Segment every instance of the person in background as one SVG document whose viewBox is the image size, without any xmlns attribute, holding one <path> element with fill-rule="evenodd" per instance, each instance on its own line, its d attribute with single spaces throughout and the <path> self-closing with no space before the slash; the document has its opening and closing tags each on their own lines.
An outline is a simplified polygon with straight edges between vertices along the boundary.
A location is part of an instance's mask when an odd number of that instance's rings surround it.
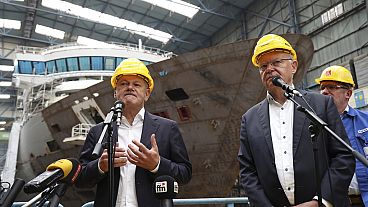
<svg viewBox="0 0 368 207">
<path fill-rule="evenodd" d="M 147 68 L 144 63 L 135 58 L 128 58 L 121 62 L 112 76 L 111 81 L 115 98 L 123 102 L 125 106 L 122 114 L 121 125 L 117 127 L 116 122 L 113 123 L 113 131 L 112 135 L 114 140 L 119 145 L 115 148 L 114 171 L 115 184 L 114 187 L 114 206 L 119 207 L 160 207 L 160 201 L 153 196 L 152 186 L 156 177 L 163 175 L 167 175 L 172 176 L 179 184 L 185 184 L 190 181 L 192 174 L 192 168 L 183 139 L 178 127 L 177 123 L 171 120 L 154 115 L 145 110 L 145 103 L 149 98 L 154 86 L 154 82 Z M 104 125 L 101 123 L 90 129 L 80 155 L 80 160 L 82 167 L 80 175 L 76 183 L 78 187 L 92 187 L 97 185 L 97 190 L 94 202 L 94 207 L 106 207 L 109 198 L 108 191 L 108 157 L 106 148 L 99 158 L 92 157 L 92 153 L 101 133 Z"/>
<path fill-rule="evenodd" d="M 333 98 L 352 146 L 358 152 L 368 157 L 368 113 L 366 112 L 355 109 L 349 106 L 349 100 L 352 95 L 354 86 L 355 86 L 352 76 L 349 70 L 341 66 L 334 65 L 327 68 L 322 72 L 320 77 L 315 80 L 318 85 L 319 83 L 321 94 L 330 96 Z M 356 160 L 356 167 L 354 176 L 349 187 L 349 197 L 352 205 L 357 206 L 368 206 L 368 168 L 358 160 Z"/>
<path fill-rule="evenodd" d="M 268 34 L 259 39 L 255 47 L 252 62 L 259 70 L 261 80 L 267 91 L 267 95 L 265 99 L 248 110 L 242 117 L 240 133 L 240 147 L 238 155 L 240 166 L 240 183 L 247 193 L 251 206 L 263 207 L 278 206 L 318 206 L 316 176 L 321 180 L 322 202 L 324 206 L 344 207 L 349 206 L 348 193 L 348 187 L 354 172 L 355 160 L 351 153 L 341 144 L 324 131 L 317 137 L 319 169 L 319 174 L 315 175 L 313 148 L 310 133 L 308 129 L 311 122 L 304 113 L 297 111 L 293 103 L 284 96 L 284 90 L 273 85 L 272 78 L 278 76 L 288 84 L 293 86 L 293 77 L 298 67 L 297 54 L 288 41 L 278 35 Z M 345 141 L 349 142 L 335 105 L 331 97 L 321 95 L 321 94 L 302 91 L 303 96 L 320 118 L 326 122 L 331 129 Z M 306 107 L 306 105 L 300 97 L 293 96 L 296 101 Z"/>
</svg>

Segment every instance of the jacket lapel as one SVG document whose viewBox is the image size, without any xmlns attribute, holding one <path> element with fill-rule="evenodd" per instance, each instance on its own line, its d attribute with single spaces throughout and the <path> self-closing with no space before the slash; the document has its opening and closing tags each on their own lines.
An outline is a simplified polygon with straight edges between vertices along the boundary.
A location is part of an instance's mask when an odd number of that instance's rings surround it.
<svg viewBox="0 0 368 207">
<path fill-rule="evenodd" d="M 159 124 L 156 120 L 153 115 L 146 111 L 145 114 L 143 125 L 141 140 L 141 144 L 142 142 L 146 147 L 150 149 L 151 148 L 151 144 L 150 139 L 152 134 L 155 134 L 159 126 Z M 156 139 L 158 138 L 157 136 Z"/>
<path fill-rule="evenodd" d="M 263 130 L 262 130 L 264 134 L 265 140 L 267 144 L 269 150 L 271 154 L 273 161 L 274 159 L 274 153 L 272 141 L 270 126 L 269 113 L 269 105 L 267 99 L 264 99 L 264 101 L 262 101 L 260 106 L 258 110 L 258 113 L 260 117 L 260 124 L 262 129 L 265 129 Z"/>
</svg>

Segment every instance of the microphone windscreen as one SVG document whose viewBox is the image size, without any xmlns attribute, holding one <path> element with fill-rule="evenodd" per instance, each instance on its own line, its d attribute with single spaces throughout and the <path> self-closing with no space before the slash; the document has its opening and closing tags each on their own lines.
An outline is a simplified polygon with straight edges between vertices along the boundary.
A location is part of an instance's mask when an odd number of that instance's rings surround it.
<svg viewBox="0 0 368 207">
<path fill-rule="evenodd" d="M 119 100 L 115 101 L 114 105 L 115 109 L 120 108 L 118 109 L 123 109 L 125 106 L 123 102 Z"/>
<path fill-rule="evenodd" d="M 282 87 L 282 85 L 280 81 L 280 79 L 283 80 L 278 76 L 276 76 L 272 78 L 272 81 L 273 85 L 277 86 Z"/>
<path fill-rule="evenodd" d="M 48 172 L 49 171 L 57 169 L 61 169 L 62 170 L 64 175 L 62 179 L 61 180 L 62 182 L 69 183 L 71 184 L 75 182 L 78 177 L 81 170 L 81 166 L 78 160 L 74 158 L 69 158 L 65 159 L 61 159 L 55 162 L 50 164 L 47 168 Z"/>
<path fill-rule="evenodd" d="M 154 181 L 153 188 L 153 192 L 157 199 L 171 199 L 175 198 L 178 193 L 178 184 L 173 177 L 166 175 L 165 175 L 157 177 Z"/>
</svg>

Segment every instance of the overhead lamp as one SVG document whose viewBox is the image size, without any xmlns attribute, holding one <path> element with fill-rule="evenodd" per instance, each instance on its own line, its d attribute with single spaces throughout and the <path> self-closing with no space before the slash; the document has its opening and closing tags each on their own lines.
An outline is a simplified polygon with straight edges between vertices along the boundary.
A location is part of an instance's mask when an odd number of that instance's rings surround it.
<svg viewBox="0 0 368 207">
<path fill-rule="evenodd" d="M 4 65 L 0 65 L 0 71 L 14 71 L 14 66 Z"/>
<path fill-rule="evenodd" d="M 141 35 L 145 37 L 154 39 L 161 42 L 166 43 L 172 38 L 172 35 L 168 33 L 140 24 L 105 13 L 104 13 L 68 2 L 60 0 L 42 0 L 42 6 L 67 13 L 67 14 L 72 15 L 78 16 L 80 18 L 85 19 L 90 21 L 104 24 L 112 26 L 114 28 L 120 28 L 127 31 Z"/>
<path fill-rule="evenodd" d="M 103 47 L 111 47 L 111 44 L 106 43 L 104 42 L 89 38 L 81 36 L 78 36 L 77 39 L 77 43 L 84 45 L 89 45 Z"/>
<path fill-rule="evenodd" d="M 10 94 L 0 94 L 0 99 L 10 99 Z"/>
<path fill-rule="evenodd" d="M 0 81 L 0 86 L 4 87 L 8 87 L 12 85 L 12 82 L 8 81 Z"/>
<path fill-rule="evenodd" d="M 37 23 L 35 30 L 35 32 L 43 35 L 52 37 L 60 39 L 63 39 L 65 34 L 65 32 L 57 29 L 55 29 L 45 26 L 38 24 Z"/>
<path fill-rule="evenodd" d="M 94 98 L 95 97 L 98 97 L 99 95 L 99 93 L 95 92 L 97 93 L 93 93 Z"/>
<path fill-rule="evenodd" d="M 5 19 L 1 19 L 0 17 L 0 27 L 12 29 L 20 29 L 21 27 L 21 21 L 15 20 Z"/>
<path fill-rule="evenodd" d="M 0 131 L 4 131 L 5 129 L 6 128 L 2 127 L 1 126 Z"/>
<path fill-rule="evenodd" d="M 0 121 L 0 125 L 5 125 L 6 123 L 6 121 Z"/>
<path fill-rule="evenodd" d="M 182 15 L 187 17 L 191 19 L 199 10 L 200 9 L 199 7 L 181 0 L 141 0 L 154 5 L 165 9 Z"/>
<path fill-rule="evenodd" d="M 82 98 L 85 100 L 86 102 L 89 98 L 86 96 Z"/>
</svg>

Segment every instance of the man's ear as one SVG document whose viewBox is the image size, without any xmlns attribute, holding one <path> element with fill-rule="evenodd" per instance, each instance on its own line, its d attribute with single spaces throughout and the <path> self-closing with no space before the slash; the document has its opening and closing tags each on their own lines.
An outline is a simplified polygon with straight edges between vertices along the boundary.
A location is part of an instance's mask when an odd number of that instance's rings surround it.
<svg viewBox="0 0 368 207">
<path fill-rule="evenodd" d="M 348 89 L 350 90 L 347 90 L 346 94 L 345 94 L 347 99 L 349 100 L 352 95 L 353 90 L 352 89 Z"/>
<path fill-rule="evenodd" d="M 145 101 L 148 101 L 149 98 L 151 93 L 150 88 L 147 88 L 146 90 L 146 94 Z"/>
<path fill-rule="evenodd" d="M 293 60 L 292 65 L 293 70 L 292 68 L 292 74 L 295 74 L 297 70 L 298 65 L 298 61 L 297 60 Z"/>
</svg>

